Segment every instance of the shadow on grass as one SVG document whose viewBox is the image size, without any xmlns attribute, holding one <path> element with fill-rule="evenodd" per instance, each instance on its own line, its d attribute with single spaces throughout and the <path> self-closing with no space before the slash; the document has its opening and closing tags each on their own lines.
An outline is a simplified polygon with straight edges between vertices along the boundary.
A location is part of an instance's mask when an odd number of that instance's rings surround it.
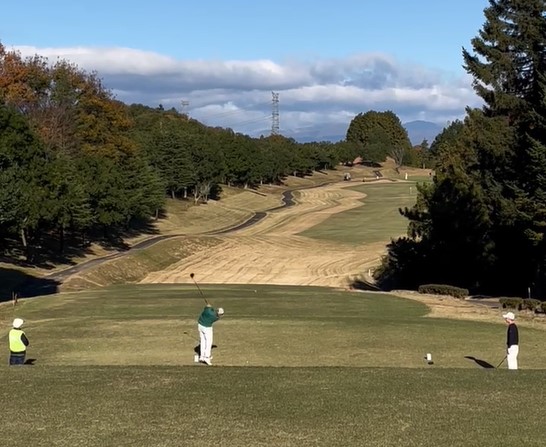
<svg viewBox="0 0 546 447">
<path fill-rule="evenodd" d="M 34 364 L 36 360 L 35 358 L 30 358 L 25 360 L 24 365 L 32 365 L 30 366 L 34 365 Z"/>
<path fill-rule="evenodd" d="M 350 287 L 353 289 L 367 291 L 382 291 L 382 289 L 377 286 L 362 279 L 356 279 L 350 283 Z"/>
<path fill-rule="evenodd" d="M 196 346 L 195 345 L 194 350 L 195 354 L 200 355 L 200 344 Z M 217 345 L 213 344 L 212 347 L 212 349 L 217 348 Z"/>
<path fill-rule="evenodd" d="M 489 363 L 481 359 L 478 359 L 472 356 L 465 356 L 464 358 L 468 359 L 473 361 L 480 366 L 485 369 L 494 369 L 495 367 Z"/>
<path fill-rule="evenodd" d="M 12 301 L 12 294 L 17 294 L 17 298 L 22 298 L 53 294 L 58 293 L 59 282 L 53 279 L 35 277 L 20 270 L 0 267 L 0 302 Z"/>
</svg>

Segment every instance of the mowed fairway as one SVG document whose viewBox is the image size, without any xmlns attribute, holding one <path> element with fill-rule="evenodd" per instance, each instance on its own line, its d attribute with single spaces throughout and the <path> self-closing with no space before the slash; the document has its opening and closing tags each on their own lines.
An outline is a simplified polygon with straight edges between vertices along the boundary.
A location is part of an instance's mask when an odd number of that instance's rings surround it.
<svg viewBox="0 0 546 447">
<path fill-rule="evenodd" d="M 410 207 L 415 204 L 417 191 L 416 184 L 412 182 L 396 182 L 398 183 L 364 184 L 350 188 L 354 191 L 365 194 L 361 206 L 353 208 L 342 213 L 334 214 L 322 223 L 300 233 L 302 236 L 338 242 L 344 244 L 369 244 L 388 241 L 392 238 L 406 234 L 408 220 L 399 213 L 399 208 Z"/>
<path fill-rule="evenodd" d="M 491 446 L 525 440 L 524 445 L 543 445 L 542 394 L 537 392 L 546 362 L 546 331 L 526 327 L 521 329 L 525 342 L 521 355 L 521 372 L 483 368 L 464 356 L 471 356 L 494 365 L 503 357 L 504 325 L 426 317 L 427 307 L 418 302 L 382 294 L 354 293 L 325 288 L 262 286 L 202 286 L 203 292 L 216 304 L 226 308 L 226 317 L 216 325 L 213 368 L 192 363 L 197 316 L 204 304 L 192 285 L 137 285 L 24 300 L 17 311 L 28 321 L 27 333 L 32 344 L 28 357 L 37 359 L 34 366 L 19 368 L 2 367 L 1 401 L 16 406 L 19 418 L 4 417 L 0 423 L 6 445 L 59 446 L 85 446 L 326 445 L 416 446 L 465 445 Z M 525 417 L 524 439 L 512 430 L 514 412 Z M 11 307 L 4 306 L 0 314 L 5 328 L 13 316 Z M 426 366 L 423 356 L 432 351 L 436 364 Z"/>
<path fill-rule="evenodd" d="M 271 212 L 267 218 L 255 225 L 224 236 L 224 243 L 184 259 L 161 271 L 150 273 L 141 283 L 191 283 L 189 274 L 195 271 L 203 282 L 216 284 L 233 283 L 249 284 L 312 285 L 338 287 L 347 287 L 353 279 L 377 264 L 391 238 L 404 234 L 407 223 L 398 211 L 398 207 L 411 206 L 415 201 L 415 183 L 405 182 L 393 183 L 385 181 L 371 185 L 356 186 L 347 181 L 295 192 L 296 206 Z"/>
</svg>

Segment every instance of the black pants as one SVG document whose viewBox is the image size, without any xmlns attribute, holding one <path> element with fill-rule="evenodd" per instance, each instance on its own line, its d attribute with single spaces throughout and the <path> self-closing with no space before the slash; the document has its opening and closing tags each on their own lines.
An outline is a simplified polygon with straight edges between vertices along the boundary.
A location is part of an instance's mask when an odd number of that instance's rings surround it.
<svg viewBox="0 0 546 447">
<path fill-rule="evenodd" d="M 23 353 L 10 353 L 9 364 L 10 365 L 24 365 L 26 353 L 22 352 Z"/>
</svg>

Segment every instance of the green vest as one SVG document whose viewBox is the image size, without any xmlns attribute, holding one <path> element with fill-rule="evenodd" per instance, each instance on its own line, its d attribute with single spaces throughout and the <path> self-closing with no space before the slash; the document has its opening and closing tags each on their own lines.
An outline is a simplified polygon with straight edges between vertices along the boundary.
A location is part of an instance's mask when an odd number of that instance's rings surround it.
<svg viewBox="0 0 546 447">
<path fill-rule="evenodd" d="M 11 352 L 19 353 L 26 351 L 26 347 L 22 340 L 22 335 L 25 333 L 21 330 L 16 328 L 10 330 L 9 335 L 9 347 Z"/>
</svg>

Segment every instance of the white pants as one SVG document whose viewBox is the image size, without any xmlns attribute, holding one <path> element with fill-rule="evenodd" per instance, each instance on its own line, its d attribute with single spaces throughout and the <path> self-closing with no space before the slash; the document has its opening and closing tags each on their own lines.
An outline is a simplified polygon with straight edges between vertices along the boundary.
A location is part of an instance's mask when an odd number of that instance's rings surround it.
<svg viewBox="0 0 546 447">
<path fill-rule="evenodd" d="M 518 368 L 518 363 L 517 359 L 519 351 L 519 346 L 517 345 L 513 345 L 508 348 L 507 353 L 507 357 L 508 369 L 513 370 L 517 370 Z"/>
<path fill-rule="evenodd" d="M 200 354 L 199 361 L 210 361 L 213 341 L 213 327 L 206 327 L 198 324 L 198 330 L 200 338 Z"/>
</svg>

